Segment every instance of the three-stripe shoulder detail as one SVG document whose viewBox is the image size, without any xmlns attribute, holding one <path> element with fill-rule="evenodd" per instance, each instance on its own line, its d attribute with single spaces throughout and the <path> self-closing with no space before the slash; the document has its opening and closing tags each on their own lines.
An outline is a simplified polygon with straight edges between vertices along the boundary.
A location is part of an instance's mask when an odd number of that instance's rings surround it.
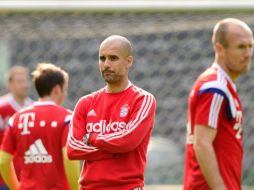
<svg viewBox="0 0 254 190">
<path fill-rule="evenodd" d="M 233 97 L 228 88 L 227 86 L 228 85 L 223 82 L 216 80 L 218 81 L 212 81 L 204 83 L 201 87 L 198 94 L 200 95 L 201 94 L 205 92 L 214 92 L 221 95 L 222 96 L 226 98 L 229 103 L 230 111 L 231 111 L 231 115 L 234 119 L 235 118 L 237 110 L 235 105 Z"/>
</svg>

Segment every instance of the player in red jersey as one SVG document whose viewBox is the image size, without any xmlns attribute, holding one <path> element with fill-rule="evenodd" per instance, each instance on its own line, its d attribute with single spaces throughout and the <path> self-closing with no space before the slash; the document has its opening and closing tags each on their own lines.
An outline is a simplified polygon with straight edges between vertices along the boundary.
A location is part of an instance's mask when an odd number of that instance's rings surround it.
<svg viewBox="0 0 254 190">
<path fill-rule="evenodd" d="M 9 93 L 1 97 L 0 98 L 0 144 L 1 144 L 5 128 L 7 125 L 9 118 L 15 113 L 23 108 L 24 108 L 32 104 L 32 100 L 28 97 L 30 86 L 29 76 L 29 72 L 27 68 L 22 66 L 13 66 L 8 72 L 6 76 L 6 85 L 8 89 Z M 0 175 L 0 190 L 3 190 L 8 189 Z M 19 161 L 15 156 L 15 161 L 14 161 L 17 174 L 19 177 Z"/>
<path fill-rule="evenodd" d="M 102 76 L 107 84 L 106 87 L 86 96 L 82 97 L 78 102 L 74 111 L 68 138 L 67 151 L 69 159 L 80 159 L 85 160 L 79 181 L 81 190 L 141 190 L 144 185 L 144 173 L 146 162 L 147 147 L 149 142 L 154 122 L 156 103 L 154 96 L 131 83 L 128 78 L 128 71 L 131 66 L 133 61 L 131 43 L 124 37 L 115 35 L 107 38 L 102 42 L 99 51 L 99 65 Z"/>
<path fill-rule="evenodd" d="M 60 106 L 63 102 L 67 94 L 68 74 L 60 68 L 52 64 L 39 64 L 33 74 L 35 86 L 39 96 L 39 100 L 29 107 L 18 112 L 11 117 L 4 135 L 0 153 L 0 168 L 4 179 L 9 188 L 14 190 L 18 189 L 23 190 L 45 190 L 56 189 L 63 190 L 78 189 L 78 185 L 77 181 L 79 172 L 78 168 L 79 164 L 77 161 L 72 162 L 67 159 L 65 146 L 68 134 L 68 127 L 71 117 L 71 112 L 68 110 Z M 22 160 L 20 182 L 18 180 L 12 166 L 12 160 L 14 152 Z M 67 174 L 71 181 L 70 186 L 67 180 Z"/>
<path fill-rule="evenodd" d="M 27 68 L 22 66 L 13 66 L 8 72 L 6 78 L 6 85 L 9 91 L 9 93 L 1 97 L 0 98 L 0 143 L 1 143 L 4 131 L 4 129 L 8 122 L 8 119 L 15 113 L 21 109 L 26 107 L 32 104 L 32 101 L 28 96 L 29 91 L 30 87 L 29 76 L 29 72 Z"/>
<path fill-rule="evenodd" d="M 203 73 L 199 77 L 192 88 L 189 98 L 186 153 L 185 164 L 184 190 L 240 190 L 241 188 L 243 149 L 242 140 L 242 132 L 243 112 L 241 103 L 236 89 L 235 82 L 240 75 L 247 72 L 249 69 L 253 52 L 253 33 L 247 24 L 237 19 L 227 18 L 218 22 L 214 28 L 212 40 L 215 52 L 215 63 Z"/>
</svg>

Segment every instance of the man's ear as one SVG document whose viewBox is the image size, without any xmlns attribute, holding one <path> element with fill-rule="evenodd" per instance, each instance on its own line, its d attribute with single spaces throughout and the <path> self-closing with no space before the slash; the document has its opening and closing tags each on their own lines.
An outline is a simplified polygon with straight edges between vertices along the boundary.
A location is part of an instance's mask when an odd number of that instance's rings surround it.
<svg viewBox="0 0 254 190">
<path fill-rule="evenodd" d="M 224 54 L 224 49 L 225 49 L 223 45 L 217 42 L 217 43 L 214 44 L 214 48 L 215 52 L 217 52 L 218 55 L 221 56 Z"/>
<path fill-rule="evenodd" d="M 52 94 L 56 95 L 57 94 L 61 93 L 61 89 L 62 90 L 60 85 L 55 85 L 52 90 L 51 93 Z"/>
<path fill-rule="evenodd" d="M 12 82 L 8 82 L 6 85 L 7 90 L 11 92 L 12 91 L 12 87 L 10 83 Z"/>
<path fill-rule="evenodd" d="M 128 56 L 127 59 L 127 66 L 128 70 L 132 65 L 133 63 L 133 56 Z"/>
</svg>

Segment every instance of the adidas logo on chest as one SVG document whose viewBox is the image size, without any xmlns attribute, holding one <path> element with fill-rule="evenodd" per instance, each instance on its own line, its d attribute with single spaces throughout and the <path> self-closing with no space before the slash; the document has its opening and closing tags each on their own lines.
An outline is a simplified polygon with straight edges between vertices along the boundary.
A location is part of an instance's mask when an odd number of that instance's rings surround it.
<svg viewBox="0 0 254 190">
<path fill-rule="evenodd" d="M 88 116 L 96 116 L 96 114 L 94 110 L 95 109 L 93 109 L 89 111 L 87 115 Z"/>
</svg>

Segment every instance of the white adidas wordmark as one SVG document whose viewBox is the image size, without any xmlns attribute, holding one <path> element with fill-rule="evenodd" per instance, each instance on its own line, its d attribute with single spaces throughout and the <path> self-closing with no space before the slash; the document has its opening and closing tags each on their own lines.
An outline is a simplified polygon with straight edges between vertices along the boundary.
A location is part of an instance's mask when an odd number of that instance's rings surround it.
<svg viewBox="0 0 254 190">
<path fill-rule="evenodd" d="M 96 114 L 94 110 L 95 109 L 93 109 L 89 111 L 87 115 L 90 116 L 96 116 Z"/>
<path fill-rule="evenodd" d="M 29 150 L 25 152 L 24 161 L 25 164 L 40 163 L 52 163 L 52 156 L 48 154 L 47 149 L 46 151 L 45 147 L 42 142 L 41 139 L 37 139 L 31 146 L 30 144 Z"/>
</svg>

